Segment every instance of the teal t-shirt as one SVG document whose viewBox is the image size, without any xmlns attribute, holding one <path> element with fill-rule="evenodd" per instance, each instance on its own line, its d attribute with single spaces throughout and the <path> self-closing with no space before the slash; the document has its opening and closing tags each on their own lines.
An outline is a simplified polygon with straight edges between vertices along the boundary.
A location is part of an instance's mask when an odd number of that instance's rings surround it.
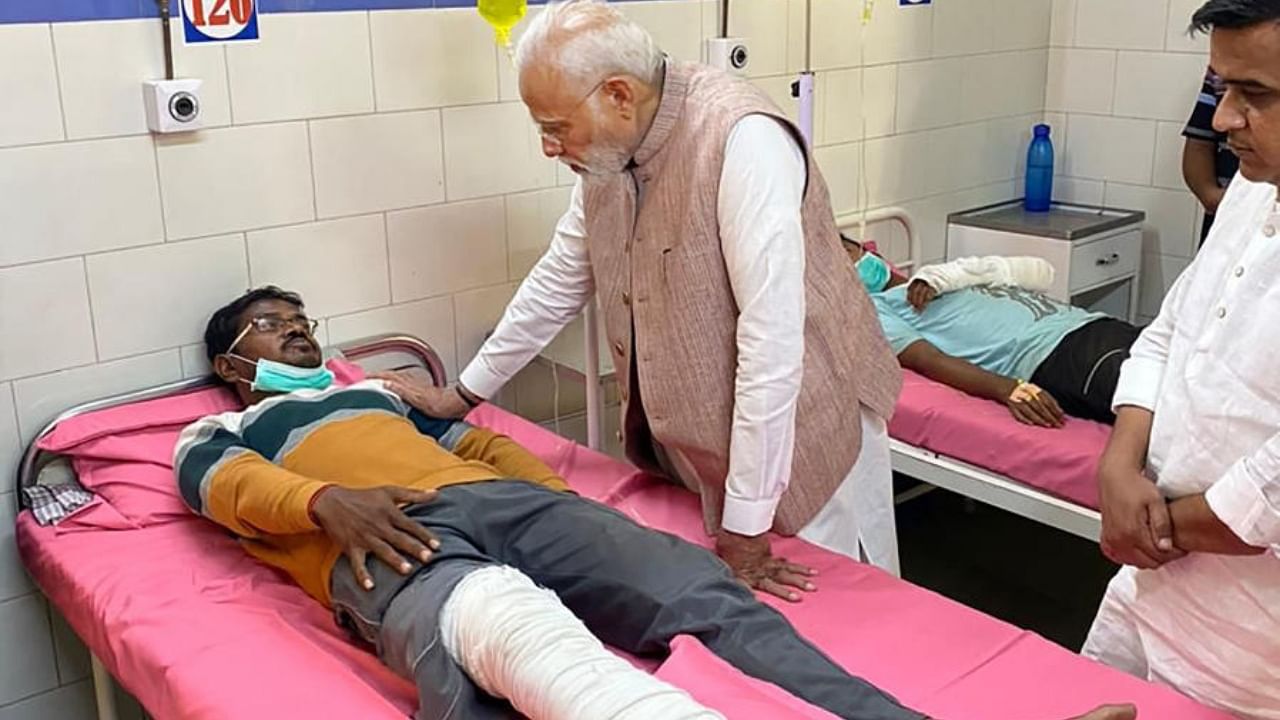
<svg viewBox="0 0 1280 720">
<path fill-rule="evenodd" d="M 884 332 L 896 355 L 918 340 L 927 341 L 946 354 L 963 359 L 990 372 L 1009 377 L 1028 379 L 1066 335 L 1088 323 L 1107 316 L 1056 301 L 1043 294 L 1014 287 L 977 286 L 939 296 L 919 314 L 906 301 L 906 284 L 872 295 Z"/>
</svg>

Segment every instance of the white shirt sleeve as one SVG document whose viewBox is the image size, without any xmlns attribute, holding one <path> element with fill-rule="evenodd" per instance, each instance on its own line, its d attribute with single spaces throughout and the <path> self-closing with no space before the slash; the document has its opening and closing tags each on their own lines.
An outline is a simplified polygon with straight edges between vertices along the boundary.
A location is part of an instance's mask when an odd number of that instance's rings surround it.
<svg viewBox="0 0 1280 720">
<path fill-rule="evenodd" d="M 587 246 L 581 180 L 573 189 L 569 208 L 558 222 L 549 248 L 524 280 L 493 333 L 460 375 L 460 381 L 467 389 L 483 398 L 491 398 L 520 370 L 550 343 L 563 328 L 581 312 L 596 290 Z"/>
<path fill-rule="evenodd" d="M 1215 515 L 1246 543 L 1258 547 L 1280 547 L 1280 433 L 1273 436 L 1251 454 L 1242 458 L 1231 466 L 1225 475 L 1206 492 L 1206 500 Z"/>
<path fill-rule="evenodd" d="M 776 507 L 789 482 L 794 446 L 796 408 L 803 374 L 805 308 L 805 247 L 801 211 L 807 176 L 806 160 L 796 139 L 777 121 L 765 115 L 751 115 L 736 123 L 727 141 L 718 199 L 718 215 L 723 256 L 740 313 L 737 326 L 738 359 L 728 472 L 722 527 L 747 536 L 763 533 L 772 526 Z"/>
<path fill-rule="evenodd" d="M 1155 320 L 1145 328 L 1130 349 L 1130 356 L 1123 364 L 1112 403 L 1113 411 L 1125 406 L 1139 407 L 1154 412 L 1168 358 L 1175 324 L 1184 291 L 1196 266 L 1194 262 L 1179 277 L 1169 291 Z"/>
</svg>

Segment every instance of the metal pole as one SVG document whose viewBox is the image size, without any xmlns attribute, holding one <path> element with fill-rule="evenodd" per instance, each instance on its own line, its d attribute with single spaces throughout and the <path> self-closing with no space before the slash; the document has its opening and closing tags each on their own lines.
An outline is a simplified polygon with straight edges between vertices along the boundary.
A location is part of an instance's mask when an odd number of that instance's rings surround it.
<svg viewBox="0 0 1280 720">
<path fill-rule="evenodd" d="M 797 93 L 799 105 L 798 120 L 799 128 L 809 151 L 814 148 L 814 130 L 815 124 L 814 111 L 815 101 L 814 74 L 812 70 L 811 57 L 812 36 L 811 31 L 812 9 L 811 0 L 805 0 L 805 37 L 804 66 L 797 83 Z"/>
<path fill-rule="evenodd" d="M 799 102 L 798 125 L 808 150 L 812 150 L 814 146 L 814 73 L 806 71 L 800 74 L 798 82 L 798 94 Z"/>
<path fill-rule="evenodd" d="M 601 441 L 603 409 L 601 404 L 599 342 L 596 302 L 593 297 L 584 308 L 585 342 L 584 352 L 587 425 L 587 446 L 594 450 L 600 450 L 603 446 Z"/>
<path fill-rule="evenodd" d="M 114 681 L 96 655 L 91 654 L 91 666 L 98 720 L 117 720 L 118 714 L 114 691 Z"/>
<path fill-rule="evenodd" d="M 170 21 L 171 15 L 169 0 L 157 0 L 162 23 L 163 41 L 163 47 L 165 70 L 165 79 L 169 80 L 173 80 L 175 76 L 174 71 L 174 67 L 171 32 L 171 25 Z"/>
</svg>

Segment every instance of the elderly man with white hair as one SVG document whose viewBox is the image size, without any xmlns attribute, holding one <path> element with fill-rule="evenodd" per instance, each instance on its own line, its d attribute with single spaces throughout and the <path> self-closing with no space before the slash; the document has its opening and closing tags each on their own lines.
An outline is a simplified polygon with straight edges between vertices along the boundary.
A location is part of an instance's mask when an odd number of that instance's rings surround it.
<svg viewBox="0 0 1280 720">
<path fill-rule="evenodd" d="M 825 181 L 790 121 L 760 91 L 715 69 L 666 59 L 645 31 L 600 0 L 572 0 L 548 6 L 526 29 L 516 51 L 520 93 L 540 131 L 544 153 L 570 166 L 579 176 L 569 208 L 559 222 L 549 249 L 522 285 L 494 332 L 451 390 L 430 388 L 396 376 L 386 378 L 401 396 L 426 413 L 455 417 L 496 392 L 545 347 L 594 295 L 599 299 L 620 388 L 626 453 L 638 466 L 670 477 L 700 494 L 707 531 L 715 535 L 717 552 L 747 585 L 792 601 L 815 589 L 814 571 L 773 556 L 767 531 L 795 536 L 897 573 L 897 552 L 886 424 L 900 387 L 900 372 L 852 265 L 843 253 Z"/>
</svg>

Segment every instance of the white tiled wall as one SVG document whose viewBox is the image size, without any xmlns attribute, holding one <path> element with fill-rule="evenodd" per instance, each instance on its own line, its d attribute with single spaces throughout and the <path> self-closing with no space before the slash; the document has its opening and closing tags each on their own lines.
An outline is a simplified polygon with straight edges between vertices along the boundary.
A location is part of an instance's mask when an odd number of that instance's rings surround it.
<svg viewBox="0 0 1280 720">
<path fill-rule="evenodd" d="M 862 25 L 860 3 L 843 0 L 812 0 L 810 57 L 816 72 L 816 157 L 828 180 L 837 213 L 897 204 L 916 210 L 921 246 L 915 251 L 922 261 L 945 257 L 945 214 L 966 208 L 967 193 L 996 184 L 1009 188 L 994 199 L 1014 198 L 1013 182 L 1020 174 L 1030 129 L 1044 111 L 1052 0 L 936 0 L 931 7 L 897 8 L 895 3 L 877 3 L 871 23 Z M 788 96 L 790 83 L 804 62 L 805 1 L 789 0 L 784 18 L 780 0 L 742 0 L 732 4 L 731 31 L 744 33 L 785 24 L 785 64 L 778 64 L 780 35 L 771 34 L 761 42 L 752 36 L 752 80 L 795 117 L 797 103 Z M 714 22 L 714 3 L 709 2 L 704 26 Z"/>
<path fill-rule="evenodd" d="M 20 448 L 55 413 L 76 402 L 207 372 L 200 336 L 207 313 L 248 286 L 272 282 L 302 292 L 326 342 L 395 330 L 421 335 L 439 350 L 451 375 L 471 357 L 546 244 L 571 191 L 572 175 L 543 158 L 508 61 L 472 8 L 458 9 L 263 15 L 261 43 L 176 50 L 178 75 L 203 78 L 206 129 L 192 136 L 154 139 L 145 133 L 138 83 L 161 74 L 160 34 L 152 22 L 134 21 L 0 27 L 0 229 L 0 480 L 8 483 Z M 1049 48 L 1053 17 L 1076 17 L 1050 0 L 935 0 L 932 7 L 906 8 L 882 1 L 865 29 L 852 0 L 813 0 L 811 55 L 817 74 L 817 159 L 829 179 L 837 213 L 894 203 L 908 207 L 921 229 L 921 258 L 943 257 L 946 213 L 1014 196 L 1029 128 L 1045 111 L 1045 75 L 1074 62 Z M 14 497 L 0 484 L 0 720 L 90 717 L 87 657 L 61 619 L 53 618 L 20 569 L 9 530 Z M 1079 46 L 1110 68 L 1105 93 L 1088 84 L 1088 71 L 1053 90 L 1054 110 L 1112 115 L 1117 43 L 1133 41 L 1145 55 L 1125 59 L 1137 74 L 1176 63 L 1150 54 L 1180 40 L 1148 0 L 1134 0 L 1133 22 L 1155 23 L 1131 32 L 1097 19 L 1105 2 L 1081 2 L 1080 26 L 1098 37 Z M 752 80 L 794 114 L 788 86 L 805 58 L 804 0 L 734 0 L 731 30 L 752 36 Z M 1138 125 L 1143 169 L 1113 179 L 1110 153 L 1081 154 L 1090 169 L 1079 190 L 1176 209 L 1171 170 L 1150 157 L 1170 141 L 1168 113 L 1115 120 Z M 716 24 L 714 0 L 664 0 L 622 4 L 676 58 L 696 60 Z M 558 402 L 548 366 L 536 365 L 518 379 L 503 397 L 519 411 L 541 422 L 582 409 L 582 386 L 562 374 Z M 1158 252 L 1180 252 L 1159 228 Z M 581 418 L 561 424 L 566 433 L 582 434 Z"/>
<path fill-rule="evenodd" d="M 1046 107 L 1059 152 L 1059 173 L 1055 194 L 1060 199 L 1111 205 L 1146 211 L 1148 220 L 1144 233 L 1143 283 L 1139 313 L 1144 318 L 1154 317 L 1167 287 L 1190 262 L 1198 242 L 1201 217 L 1198 203 L 1186 188 L 1181 177 L 1182 128 L 1193 108 L 1207 63 L 1207 40 L 1186 33 L 1192 13 L 1203 3 L 1198 0 L 1053 0 Z"/>
</svg>

